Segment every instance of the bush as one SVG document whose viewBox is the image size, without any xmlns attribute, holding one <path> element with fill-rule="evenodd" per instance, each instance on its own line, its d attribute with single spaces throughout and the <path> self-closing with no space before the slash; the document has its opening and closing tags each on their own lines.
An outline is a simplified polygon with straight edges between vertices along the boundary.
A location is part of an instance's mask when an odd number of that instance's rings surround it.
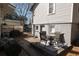
<svg viewBox="0 0 79 59">
<path fill-rule="evenodd" d="M 14 30 L 12 31 L 11 31 L 9 36 L 15 38 L 21 35 L 22 33 L 18 30 Z"/>
</svg>

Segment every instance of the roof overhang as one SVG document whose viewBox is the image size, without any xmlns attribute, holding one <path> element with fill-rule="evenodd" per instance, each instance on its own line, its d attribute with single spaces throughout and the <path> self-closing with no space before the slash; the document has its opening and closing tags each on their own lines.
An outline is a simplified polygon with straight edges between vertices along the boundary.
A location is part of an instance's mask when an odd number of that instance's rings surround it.
<svg viewBox="0 0 79 59">
<path fill-rule="evenodd" d="M 13 5 L 14 4 L 9 3 L 8 6 L 13 9 L 17 8 Z"/>
<path fill-rule="evenodd" d="M 35 3 L 31 6 L 30 11 L 34 11 L 36 7 L 37 7 L 39 3 Z"/>
</svg>

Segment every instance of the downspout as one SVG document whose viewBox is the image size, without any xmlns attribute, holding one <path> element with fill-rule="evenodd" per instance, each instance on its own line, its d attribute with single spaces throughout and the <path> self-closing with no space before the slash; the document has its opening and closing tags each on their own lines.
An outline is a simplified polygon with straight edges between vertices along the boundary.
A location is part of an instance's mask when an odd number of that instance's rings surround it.
<svg viewBox="0 0 79 59">
<path fill-rule="evenodd" d="M 32 26 L 32 30 L 31 33 L 32 31 L 32 36 L 34 36 L 34 31 L 33 20 L 34 11 L 32 11 L 32 18 L 31 22 Z"/>
</svg>

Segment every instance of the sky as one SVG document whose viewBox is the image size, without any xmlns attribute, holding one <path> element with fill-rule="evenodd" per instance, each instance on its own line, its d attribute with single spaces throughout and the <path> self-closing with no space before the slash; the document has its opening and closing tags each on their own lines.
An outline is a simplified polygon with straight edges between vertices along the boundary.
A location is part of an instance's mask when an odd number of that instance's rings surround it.
<svg viewBox="0 0 79 59">
<path fill-rule="evenodd" d="M 13 5 L 15 5 L 16 6 L 16 9 L 15 10 L 20 17 L 20 15 L 27 17 L 28 20 L 27 21 L 25 21 L 25 24 L 29 24 L 31 20 L 32 14 L 30 10 L 27 11 L 27 9 L 30 9 L 32 5 L 31 3 L 13 3 Z M 27 13 L 27 15 L 25 15 Z M 28 7 L 29 7 L 29 8 Z M 26 12 L 27 11 L 27 12 Z"/>
</svg>

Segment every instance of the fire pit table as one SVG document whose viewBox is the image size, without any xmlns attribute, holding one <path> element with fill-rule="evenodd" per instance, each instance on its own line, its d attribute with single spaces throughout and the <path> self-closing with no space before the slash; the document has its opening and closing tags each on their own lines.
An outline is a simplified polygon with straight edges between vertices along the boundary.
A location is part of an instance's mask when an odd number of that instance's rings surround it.
<svg viewBox="0 0 79 59">
<path fill-rule="evenodd" d="M 60 55 L 60 52 L 61 54 L 64 50 L 68 48 L 67 46 L 64 46 L 58 49 L 57 49 L 53 46 L 46 46 L 42 44 L 39 43 L 41 42 L 36 42 L 38 43 L 31 43 L 32 46 L 40 52 L 45 56 L 55 56 Z"/>
</svg>

